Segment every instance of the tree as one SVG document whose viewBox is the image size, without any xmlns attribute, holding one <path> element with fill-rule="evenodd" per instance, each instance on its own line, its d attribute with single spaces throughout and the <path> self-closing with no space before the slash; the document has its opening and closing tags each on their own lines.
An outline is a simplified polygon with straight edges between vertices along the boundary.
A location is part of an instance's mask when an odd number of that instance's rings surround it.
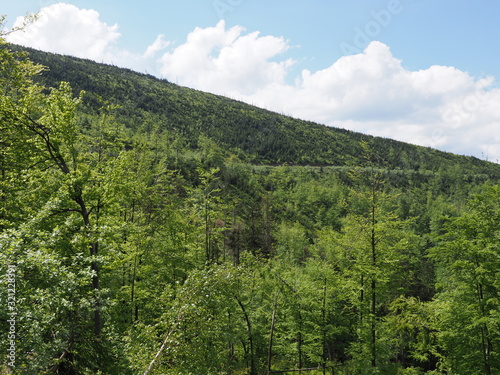
<svg viewBox="0 0 500 375">
<path fill-rule="evenodd" d="M 356 316 L 355 328 L 358 338 L 351 346 L 351 354 L 354 360 L 353 365 L 360 371 L 369 373 L 381 370 L 390 371 L 390 360 L 392 356 L 392 338 L 386 327 L 384 318 L 392 301 L 396 298 L 411 292 L 407 276 L 414 272 L 412 258 L 419 254 L 417 237 L 411 231 L 411 220 L 399 220 L 393 207 L 394 197 L 385 192 L 383 175 L 372 167 L 365 170 L 358 170 L 355 179 L 358 183 L 366 179 L 362 186 L 351 192 L 351 213 L 346 216 L 340 233 L 326 231 L 321 235 L 322 241 L 320 248 L 324 248 L 329 241 L 331 250 L 321 250 L 339 272 L 344 280 L 347 295 L 350 301 L 351 310 Z"/>
<path fill-rule="evenodd" d="M 438 289 L 436 313 L 440 315 L 442 344 L 447 354 L 443 361 L 453 372 L 466 372 L 472 374 L 494 374 L 500 370 L 499 348 L 500 344 L 500 331 L 497 324 L 500 310 L 500 286 L 499 282 L 500 258 L 499 248 L 500 240 L 498 229 L 500 222 L 500 188 L 496 186 L 486 188 L 483 193 L 475 196 L 471 201 L 467 211 L 458 217 L 448 219 L 438 245 L 430 251 L 430 256 L 437 263 Z"/>
<path fill-rule="evenodd" d="M 32 323 L 23 325 L 26 345 L 33 345 L 35 361 L 28 361 L 28 366 L 53 371 L 69 371 L 78 367 L 95 369 L 105 369 L 103 343 L 103 311 L 106 307 L 101 282 L 107 244 L 102 239 L 110 233 L 114 222 L 109 220 L 117 207 L 115 196 L 117 184 L 116 175 L 112 173 L 122 150 L 119 128 L 103 130 L 109 125 L 107 116 L 96 119 L 93 128 L 97 134 L 85 134 L 78 124 L 77 107 L 81 103 L 83 93 L 75 98 L 69 84 L 62 82 L 59 88 L 47 89 L 33 81 L 43 68 L 32 63 L 22 55 L 11 52 L 3 45 L 0 51 L 2 71 L 2 88 L 5 93 L 0 100 L 0 118 L 3 129 L 2 150 L 2 161 L 12 160 L 19 151 L 20 159 L 11 166 L 4 163 L 2 175 L 19 178 L 18 182 L 3 185 L 3 193 L 10 206 L 15 203 L 18 208 L 17 217 L 4 218 L 4 231 L 2 235 L 2 253 L 5 263 L 19 264 L 19 275 L 24 283 L 20 289 L 27 300 L 40 305 L 39 329 L 34 331 L 31 310 L 25 305 L 22 318 Z M 58 289 L 51 301 L 46 300 L 46 293 L 54 288 Z M 55 322 L 60 326 L 60 330 L 52 331 Z M 40 282 L 40 276 L 51 283 Z M 50 337 L 51 344 L 45 341 Z"/>
<path fill-rule="evenodd" d="M 202 270 L 195 270 L 178 289 L 169 309 L 165 311 L 156 329 L 163 333 L 160 347 L 144 374 L 148 374 L 154 369 L 166 373 L 184 374 L 201 373 L 205 374 L 226 373 L 248 368 L 250 374 L 256 374 L 256 361 L 254 356 L 252 324 L 247 311 L 247 304 L 242 285 L 249 276 L 245 268 L 214 264 Z"/>
</svg>

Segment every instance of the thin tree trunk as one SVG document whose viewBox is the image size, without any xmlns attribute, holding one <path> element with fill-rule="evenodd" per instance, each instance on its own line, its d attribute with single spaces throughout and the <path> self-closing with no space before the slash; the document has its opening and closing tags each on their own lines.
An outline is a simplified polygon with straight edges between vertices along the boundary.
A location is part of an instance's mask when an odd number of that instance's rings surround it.
<svg viewBox="0 0 500 375">
<path fill-rule="evenodd" d="M 208 204 L 206 196 L 205 199 L 205 213 L 204 217 L 205 223 L 205 241 L 206 261 L 208 265 L 210 262 L 210 258 L 209 239 L 209 232 L 208 213 Z"/>
<path fill-rule="evenodd" d="M 364 319 L 364 298 L 364 284 L 365 284 L 364 280 L 364 276 L 362 273 L 360 283 L 360 298 L 359 315 L 360 313 L 359 319 L 360 321 L 359 322 L 360 326 L 362 326 Z"/>
<path fill-rule="evenodd" d="M 137 315 L 135 303 L 135 286 L 137 267 L 137 253 L 134 257 L 134 261 L 132 274 L 131 287 L 131 315 L 131 323 L 135 322 L 134 321 L 134 316 L 137 317 Z"/>
<path fill-rule="evenodd" d="M 176 330 L 176 326 L 174 325 L 170 330 L 167 335 L 162 344 L 160 348 L 156 354 L 146 370 L 143 375 L 148 375 L 153 368 L 158 358 L 159 358 L 166 347 L 172 333 Z"/>
<path fill-rule="evenodd" d="M 274 334 L 275 320 L 276 316 L 277 304 L 278 294 L 277 294 L 274 301 L 273 308 L 271 323 L 270 333 L 269 337 L 268 354 L 267 369 L 267 373 L 269 374 L 271 373 L 272 357 L 273 338 Z"/>
<path fill-rule="evenodd" d="M 371 283 L 371 366 L 375 368 L 377 363 L 376 352 L 376 285 L 376 275 L 373 273 Z M 375 186 L 373 186 L 372 193 L 371 225 L 371 242 L 372 268 L 373 268 L 372 272 L 376 272 L 377 262 L 376 232 L 375 224 L 376 226 L 376 193 Z"/>
<path fill-rule="evenodd" d="M 99 267 L 95 259 L 98 254 L 98 241 L 91 241 L 90 246 L 90 255 L 93 260 L 91 262 L 91 269 L 93 272 L 92 281 L 92 285 L 95 295 L 93 324 L 94 322 L 94 333 L 97 338 L 101 335 L 102 328 L 101 307 L 101 303 L 99 293 L 100 289 L 99 274 Z M 84 200 L 82 196 L 82 189 L 78 186 L 74 186 L 74 200 L 80 207 L 80 212 L 88 235 L 90 236 L 90 213 L 87 208 Z"/>
<path fill-rule="evenodd" d="M 298 342 L 298 367 L 300 370 L 303 366 L 302 359 L 303 355 L 302 350 L 303 343 L 302 332 L 302 317 L 299 309 L 299 323 Z"/>
<path fill-rule="evenodd" d="M 94 311 L 94 333 L 96 337 L 100 337 L 102 331 L 101 302 L 99 294 L 100 290 L 99 273 L 99 266 L 96 261 L 91 261 L 91 268 L 94 274 L 92 278 L 92 283 L 93 289 L 96 294 L 95 298 Z M 93 243 L 91 246 L 91 253 L 94 257 L 98 252 L 98 243 Z"/>
<path fill-rule="evenodd" d="M 376 281 L 372 279 L 372 291 L 371 312 L 371 316 L 372 314 L 371 321 L 371 366 L 375 368 L 377 364 L 376 351 L 376 298 Z"/>
<path fill-rule="evenodd" d="M 255 356 L 253 338 L 253 332 L 251 322 L 247 312 L 244 305 L 243 304 L 236 295 L 235 298 L 242 311 L 244 315 L 247 326 L 249 344 L 250 360 L 250 375 L 257 375 L 257 371 L 255 361 Z"/>
<path fill-rule="evenodd" d="M 486 375 L 491 375 L 490 354 L 492 350 L 492 344 L 489 336 L 489 332 L 488 328 L 484 322 L 481 326 L 481 339 L 484 369 Z M 477 285 L 478 303 L 482 318 L 486 317 L 486 313 L 484 309 L 484 294 L 482 284 L 478 283 Z"/>
<path fill-rule="evenodd" d="M 322 342 L 323 356 L 322 354 L 323 360 L 322 368 L 323 370 L 323 375 L 326 375 L 327 352 L 326 331 L 326 307 L 327 285 L 327 280 L 325 276 L 324 282 L 323 293 L 322 314 Z"/>
</svg>

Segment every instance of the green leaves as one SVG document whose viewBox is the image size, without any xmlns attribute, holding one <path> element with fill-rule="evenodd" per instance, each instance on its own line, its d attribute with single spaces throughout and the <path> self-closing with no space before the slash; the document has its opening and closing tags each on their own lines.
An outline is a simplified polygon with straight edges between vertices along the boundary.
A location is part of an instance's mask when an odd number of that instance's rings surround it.
<svg viewBox="0 0 500 375">
<path fill-rule="evenodd" d="M 462 216 L 449 220 L 446 227 L 447 231 L 442 237 L 440 245 L 430 251 L 430 255 L 438 264 L 439 288 L 438 301 L 442 301 L 444 307 L 441 330 L 443 334 L 443 345 L 451 355 L 445 358 L 445 363 L 459 371 L 490 374 L 497 372 L 500 368 L 500 359 L 496 351 L 500 343 L 500 333 L 497 324 L 500 291 L 498 282 L 500 265 L 500 254 L 499 250 L 500 239 L 498 229 L 500 222 L 500 208 L 498 204 L 500 193 L 499 187 L 490 187 L 473 199 L 468 209 Z"/>
<path fill-rule="evenodd" d="M 5 283 L 5 265 L 17 264 L 20 353 L 19 368 L 28 373 L 89 373 L 250 374 L 311 368 L 343 374 L 494 373 L 499 371 L 500 267 L 500 188 L 491 186 L 472 198 L 464 210 L 466 195 L 488 176 L 463 176 L 458 168 L 436 171 L 453 163 L 452 156 L 429 158 L 434 153 L 380 139 L 361 140 L 348 132 L 328 130 L 223 99 L 191 91 L 127 71 L 118 71 L 65 57 L 58 59 L 32 52 L 56 66 L 40 78 L 41 68 L 3 45 L 0 49 L 0 200 L 0 282 Z M 247 160 L 287 161 L 293 164 L 337 162 L 337 166 L 255 166 Z M 498 169 L 468 160 L 469 171 L 485 170 L 493 176 Z M 74 94 L 71 87 L 88 88 L 89 94 Z M 359 163 L 355 174 L 342 163 Z M 357 155 L 362 150 L 373 155 L 363 159 Z M 0 289 L 0 300 L 7 298 L 5 288 Z M 34 83 L 45 80 L 57 88 Z M 0 308 L 0 321 L 6 317 L 5 309 Z M 418 165 L 421 170 L 400 169 Z"/>
</svg>

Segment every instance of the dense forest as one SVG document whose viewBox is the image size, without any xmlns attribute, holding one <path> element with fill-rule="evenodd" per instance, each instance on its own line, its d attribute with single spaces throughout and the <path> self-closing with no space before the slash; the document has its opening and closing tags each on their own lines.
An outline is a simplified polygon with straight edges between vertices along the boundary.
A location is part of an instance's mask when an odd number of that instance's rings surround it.
<svg viewBox="0 0 500 375">
<path fill-rule="evenodd" d="M 0 39 L 0 300 L 0 374 L 253 374 L 498 374 L 500 370 L 500 165 L 493 163 L 299 120 L 225 98 L 185 88 L 154 77 L 107 65 L 10 46 Z"/>
</svg>

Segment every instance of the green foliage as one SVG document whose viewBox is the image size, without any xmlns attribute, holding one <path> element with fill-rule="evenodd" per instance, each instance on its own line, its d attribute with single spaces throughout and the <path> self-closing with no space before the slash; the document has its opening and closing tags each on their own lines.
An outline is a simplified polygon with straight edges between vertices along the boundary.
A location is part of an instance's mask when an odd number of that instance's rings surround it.
<svg viewBox="0 0 500 375">
<path fill-rule="evenodd" d="M 379 153 L 375 162 L 380 167 L 395 171 L 391 177 L 394 183 L 403 183 L 409 178 L 416 181 L 428 179 L 427 171 L 453 172 L 453 178 L 449 178 L 440 173 L 442 186 L 453 190 L 454 178 L 482 181 L 493 176 L 497 179 L 500 175 L 500 166 L 474 158 L 455 155 L 378 137 L 369 137 L 362 134 L 295 119 L 222 97 L 191 90 L 151 76 L 67 56 L 58 56 L 30 49 L 22 49 L 29 51 L 32 60 L 50 68 L 40 79 L 47 86 L 57 87 L 61 81 L 69 81 L 76 90 L 89 92 L 84 101 L 85 112 L 95 113 L 100 106 L 98 96 L 104 97 L 112 103 L 121 105 L 117 118 L 127 126 L 136 129 L 150 118 L 165 129 L 182 138 L 191 146 L 197 147 L 200 135 L 206 136 L 223 149 L 234 153 L 245 160 L 254 163 L 304 165 L 364 166 L 369 165 L 365 157 L 363 142 Z"/>
<path fill-rule="evenodd" d="M 500 344 L 500 333 L 498 329 L 498 314 L 500 307 L 499 271 L 500 267 L 498 250 L 500 239 L 498 229 L 500 222 L 500 188 L 490 187 L 471 201 L 468 211 L 459 217 L 449 220 L 446 226 L 446 232 L 442 237 L 442 243 L 431 251 L 430 256 L 441 266 L 438 275 L 438 293 L 437 298 L 440 303 L 442 341 L 444 347 L 449 353 L 444 362 L 454 371 L 473 373 L 492 374 L 500 371 L 500 360 L 497 349 Z"/>
<path fill-rule="evenodd" d="M 1 373 L 118 374 L 256 374 L 306 369 L 312 374 L 493 374 L 499 372 L 499 257 L 500 189 L 493 184 L 500 174 L 499 165 L 292 119 L 231 100 L 183 88 L 152 77 L 82 60 L 29 50 L 32 59 L 49 67 L 49 71 L 2 42 L 0 49 L 0 190 L 0 301 L 8 300 L 8 266 L 16 266 L 16 366 L 12 370 L 4 358 L 0 364 Z M 0 335 L 8 331 L 8 308 L 0 306 Z M 0 351 L 7 352 L 7 342 L 2 335 Z"/>
</svg>

